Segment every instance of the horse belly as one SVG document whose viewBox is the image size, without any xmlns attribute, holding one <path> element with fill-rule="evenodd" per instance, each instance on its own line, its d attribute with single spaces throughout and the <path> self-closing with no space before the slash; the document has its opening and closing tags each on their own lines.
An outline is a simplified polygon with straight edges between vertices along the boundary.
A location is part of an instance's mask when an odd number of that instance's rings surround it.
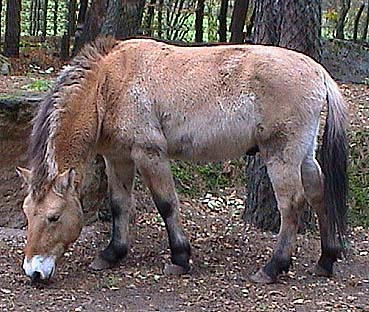
<svg viewBox="0 0 369 312">
<path fill-rule="evenodd" d="M 242 120 L 233 120 L 225 122 L 217 123 L 208 122 L 204 122 L 199 125 L 187 125 L 181 128 L 170 136 L 167 135 L 169 156 L 174 159 L 178 159 L 194 161 L 217 161 L 237 158 L 243 155 L 255 146 L 254 133 L 252 125 Z"/>
</svg>

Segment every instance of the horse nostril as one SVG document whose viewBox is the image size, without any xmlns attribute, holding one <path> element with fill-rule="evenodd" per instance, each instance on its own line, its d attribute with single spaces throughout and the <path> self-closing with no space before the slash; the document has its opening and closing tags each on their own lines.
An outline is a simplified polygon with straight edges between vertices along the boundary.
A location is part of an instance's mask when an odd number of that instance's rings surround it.
<svg viewBox="0 0 369 312">
<path fill-rule="evenodd" d="M 35 283 L 40 282 L 41 278 L 41 276 L 40 272 L 37 271 L 33 273 L 31 277 L 32 284 L 33 283 Z"/>
</svg>

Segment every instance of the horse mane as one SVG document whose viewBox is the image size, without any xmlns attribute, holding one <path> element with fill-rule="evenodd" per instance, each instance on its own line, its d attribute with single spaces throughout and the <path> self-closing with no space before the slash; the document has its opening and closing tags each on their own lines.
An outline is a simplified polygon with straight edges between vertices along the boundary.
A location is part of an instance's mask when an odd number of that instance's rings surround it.
<svg viewBox="0 0 369 312">
<path fill-rule="evenodd" d="M 33 121 L 33 126 L 28 153 L 29 164 L 32 172 L 32 177 L 30 183 L 30 191 L 33 196 L 41 196 L 47 184 L 46 182 L 50 182 L 55 178 L 58 173 L 58 167 L 55 159 L 54 148 L 55 150 L 54 140 L 57 134 L 60 114 L 64 109 L 67 103 L 64 99 L 70 92 L 71 87 L 82 89 L 82 84 L 88 73 L 98 68 L 99 61 L 116 47 L 118 42 L 112 37 L 100 37 L 92 43 L 85 46 L 81 51 L 59 75 L 53 88 L 40 105 L 38 112 Z"/>
</svg>

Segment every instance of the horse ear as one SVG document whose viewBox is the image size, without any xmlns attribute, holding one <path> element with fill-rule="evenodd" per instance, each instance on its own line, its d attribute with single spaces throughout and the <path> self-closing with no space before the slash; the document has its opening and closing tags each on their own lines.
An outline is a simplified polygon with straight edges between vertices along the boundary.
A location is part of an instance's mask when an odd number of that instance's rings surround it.
<svg viewBox="0 0 369 312">
<path fill-rule="evenodd" d="M 23 187 L 25 183 L 26 184 L 29 185 L 32 177 L 32 174 L 30 170 L 25 168 L 20 167 L 16 167 L 16 172 L 18 176 L 22 178 L 24 182 Z"/>
<path fill-rule="evenodd" d="M 60 194 L 65 194 L 68 190 L 73 189 L 74 189 L 74 185 L 76 173 L 74 169 L 69 169 L 62 173 L 57 176 L 55 180 L 55 183 L 54 187 L 56 192 Z"/>
</svg>

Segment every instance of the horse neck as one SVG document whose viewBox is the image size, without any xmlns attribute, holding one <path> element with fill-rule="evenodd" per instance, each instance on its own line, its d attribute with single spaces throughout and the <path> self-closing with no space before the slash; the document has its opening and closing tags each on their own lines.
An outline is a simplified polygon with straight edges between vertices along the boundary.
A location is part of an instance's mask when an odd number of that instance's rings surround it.
<svg viewBox="0 0 369 312">
<path fill-rule="evenodd" d="M 97 93 L 95 88 L 85 88 L 88 92 L 80 92 L 69 95 L 67 99 L 68 107 L 62 110 L 59 117 L 59 123 L 55 137 L 54 145 L 55 151 L 54 150 L 55 160 L 59 174 L 73 167 L 77 172 L 79 180 L 83 178 L 83 174 L 86 166 L 94 155 L 96 143 L 100 132 L 101 110 L 98 106 L 102 102 Z"/>
</svg>

